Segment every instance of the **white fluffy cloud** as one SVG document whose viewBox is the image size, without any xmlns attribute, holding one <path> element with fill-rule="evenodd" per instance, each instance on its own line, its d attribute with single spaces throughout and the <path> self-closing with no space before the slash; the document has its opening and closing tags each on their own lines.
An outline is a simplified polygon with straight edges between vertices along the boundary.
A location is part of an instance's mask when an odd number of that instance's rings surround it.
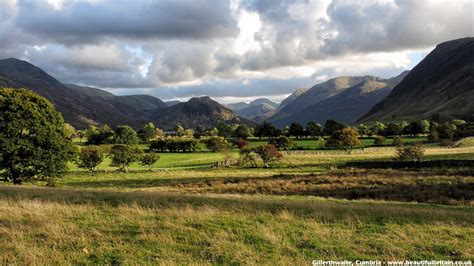
<svg viewBox="0 0 474 266">
<path fill-rule="evenodd" d="M 331 0 L 247 0 L 145 1 L 69 1 L 53 0 L 46 2 L 5 0 L 0 2 L 0 57 L 19 57 L 40 66 L 64 82 L 71 82 L 112 89 L 122 93 L 146 92 L 165 98 L 181 98 L 204 94 L 222 98 L 263 96 L 282 97 L 298 87 L 304 87 L 338 75 L 376 74 L 387 77 L 394 75 L 411 66 L 424 54 L 442 41 L 473 35 L 473 0 L 427 0 L 419 1 L 397 0 L 361 0 L 357 1 Z"/>
</svg>

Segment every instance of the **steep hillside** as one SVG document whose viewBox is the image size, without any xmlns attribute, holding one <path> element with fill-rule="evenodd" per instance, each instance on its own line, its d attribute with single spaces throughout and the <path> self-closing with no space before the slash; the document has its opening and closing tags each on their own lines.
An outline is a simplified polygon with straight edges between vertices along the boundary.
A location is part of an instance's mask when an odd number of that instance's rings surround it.
<svg viewBox="0 0 474 266">
<path fill-rule="evenodd" d="M 385 99 L 376 105 L 361 118 L 360 121 L 381 120 L 389 120 L 398 117 L 402 117 L 406 119 L 414 119 L 427 118 L 434 114 L 438 114 L 445 117 L 456 117 L 468 120 L 474 120 L 474 37 L 469 37 L 445 42 L 440 44 L 419 63 L 393 90 Z"/>
<path fill-rule="evenodd" d="M 348 88 L 366 80 L 374 79 L 376 77 L 370 76 L 352 77 L 346 76 L 338 77 L 316 85 L 312 87 L 288 103 L 272 116 L 269 121 L 279 126 L 283 126 L 290 123 L 294 120 L 293 114 L 297 113 L 318 102 L 338 94 Z"/>
<path fill-rule="evenodd" d="M 378 102 L 388 95 L 392 88 L 406 76 L 409 71 L 405 71 L 398 76 L 388 79 L 371 76 L 353 77 L 339 77 L 313 87 L 307 91 L 302 93 L 292 101 L 284 106 L 273 116 L 268 120 L 277 126 L 282 127 L 294 122 L 306 123 L 310 121 L 314 121 L 322 123 L 329 119 L 335 119 L 342 122 L 349 123 L 354 122 Z"/>
<path fill-rule="evenodd" d="M 221 105 L 209 97 L 195 97 L 186 102 L 180 103 L 161 110 L 156 110 L 149 115 L 149 120 L 153 121 L 158 126 L 167 129 L 173 129 L 178 124 L 179 124 L 186 128 L 194 128 L 198 126 L 203 126 L 208 128 L 217 126 L 220 123 L 232 123 L 254 125 L 255 123 L 247 119 L 238 116 L 231 110 Z"/>
<path fill-rule="evenodd" d="M 306 92 L 308 89 L 301 88 L 296 90 L 281 102 L 279 106 L 278 106 L 276 110 L 278 111 L 282 109 L 286 106 L 292 102 L 302 94 Z"/>
<path fill-rule="evenodd" d="M 74 90 L 63 84 L 39 68 L 25 61 L 10 58 L 8 59 L 0 60 L 0 87 L 7 86 L 17 88 L 28 88 L 48 99 L 53 103 L 59 112 L 61 112 L 66 122 L 70 123 L 76 127 L 83 128 L 92 124 L 101 124 L 106 123 L 113 126 L 121 124 L 128 124 L 134 126 L 139 126 L 144 122 L 122 114 L 115 109 L 96 100 L 88 94 L 81 93 Z"/>
</svg>

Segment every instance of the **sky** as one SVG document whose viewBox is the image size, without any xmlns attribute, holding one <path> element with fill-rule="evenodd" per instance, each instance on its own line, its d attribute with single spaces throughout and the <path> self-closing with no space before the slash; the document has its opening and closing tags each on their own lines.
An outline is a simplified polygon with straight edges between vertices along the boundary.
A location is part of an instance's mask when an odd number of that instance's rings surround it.
<svg viewBox="0 0 474 266">
<path fill-rule="evenodd" d="M 15 57 L 39 66 L 62 82 L 101 88 L 118 95 L 135 94 L 150 94 L 165 100 L 176 99 L 185 100 L 195 96 L 208 95 L 222 103 L 249 101 L 262 96 L 279 102 L 296 89 L 309 87 L 337 76 L 350 75 L 374 75 L 382 77 L 391 77 L 413 67 L 440 42 L 474 35 L 474 21 L 473 0 L 292 0 L 179 0 L 171 1 L 145 0 L 64 1 L 56 0 L 42 1 L 0 0 L 0 58 Z"/>
</svg>

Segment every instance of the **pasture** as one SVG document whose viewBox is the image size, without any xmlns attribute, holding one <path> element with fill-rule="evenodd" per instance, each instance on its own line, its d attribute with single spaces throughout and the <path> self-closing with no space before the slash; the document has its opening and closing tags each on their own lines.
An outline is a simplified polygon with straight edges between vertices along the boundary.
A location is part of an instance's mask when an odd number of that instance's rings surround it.
<svg viewBox="0 0 474 266">
<path fill-rule="evenodd" d="M 344 167 L 347 161 L 391 161 L 395 153 L 393 147 L 369 147 L 351 152 L 316 150 L 287 152 L 281 161 L 273 163 L 271 168 L 249 168 L 234 166 L 227 168 L 211 168 L 213 163 L 222 159 L 222 154 L 203 151 L 195 153 L 160 153 L 161 158 L 154 166 L 155 171 L 149 173 L 144 166 L 133 164 L 129 173 L 118 173 L 106 161 L 98 167 L 98 172 L 92 175 L 71 164 L 71 170 L 62 178 L 57 180 L 55 188 L 46 188 L 42 182 L 28 183 L 21 186 L 0 185 L 0 262 L 6 264 L 193 264 L 310 264 L 313 259 L 422 260 L 427 259 L 474 260 L 474 237 L 474 176 L 472 167 L 404 169 L 361 169 Z M 468 145 L 459 148 L 427 147 L 424 160 L 454 159 L 459 160 L 474 160 L 474 147 Z M 236 159 L 239 155 L 235 150 L 232 154 Z"/>
</svg>

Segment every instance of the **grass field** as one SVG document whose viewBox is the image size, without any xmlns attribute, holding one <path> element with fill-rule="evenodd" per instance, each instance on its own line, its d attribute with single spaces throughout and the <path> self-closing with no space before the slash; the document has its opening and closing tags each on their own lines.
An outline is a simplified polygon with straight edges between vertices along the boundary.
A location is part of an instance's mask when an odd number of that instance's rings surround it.
<svg viewBox="0 0 474 266">
<path fill-rule="evenodd" d="M 387 147 L 373 147 L 353 151 L 351 155 L 340 151 L 297 151 L 285 153 L 284 159 L 268 168 L 210 168 L 213 163 L 222 159 L 222 154 L 205 152 L 195 153 L 163 153 L 156 165 L 157 172 L 147 172 L 143 166 L 133 165 L 130 173 L 117 173 L 105 162 L 93 176 L 73 166 L 66 176 L 58 180 L 56 188 L 46 188 L 42 182 L 20 186 L 0 185 L 0 264 L 7 264 L 209 264 L 309 264 L 315 259 L 421 260 L 425 259 L 450 260 L 474 260 L 474 168 L 399 169 L 351 169 L 343 167 L 345 162 L 367 160 L 392 160 L 395 149 Z M 474 160 L 474 147 L 467 145 L 461 148 L 428 147 L 425 160 L 449 159 Z"/>
</svg>

